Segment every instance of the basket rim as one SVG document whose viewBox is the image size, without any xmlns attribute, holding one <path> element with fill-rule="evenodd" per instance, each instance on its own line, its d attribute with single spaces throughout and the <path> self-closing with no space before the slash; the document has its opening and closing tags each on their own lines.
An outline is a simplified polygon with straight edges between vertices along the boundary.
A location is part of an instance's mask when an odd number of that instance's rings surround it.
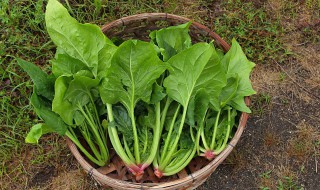
<svg viewBox="0 0 320 190">
<path fill-rule="evenodd" d="M 209 162 L 206 166 L 199 170 L 183 178 L 177 179 L 169 182 L 151 183 L 140 183 L 121 180 L 109 177 L 109 176 L 102 174 L 90 164 L 86 160 L 81 154 L 75 144 L 66 136 L 66 142 L 70 150 L 74 156 L 86 172 L 92 177 L 99 183 L 101 183 L 101 181 L 108 182 L 107 185 L 114 188 L 127 189 L 166 189 L 179 188 L 184 186 L 183 184 L 193 183 L 197 178 L 202 178 L 211 175 L 216 167 L 222 163 L 225 159 L 231 152 L 238 142 L 245 128 L 246 123 L 249 115 L 248 113 L 242 112 L 237 130 L 234 136 L 227 146 L 216 158 Z M 164 13 L 141 13 L 143 14 L 138 14 L 120 18 L 106 24 L 101 27 L 102 32 L 105 33 L 111 28 L 116 27 L 121 27 L 133 21 L 140 20 L 166 20 L 170 19 L 187 22 L 192 21 L 191 27 L 193 26 L 204 31 L 213 38 L 222 49 L 226 52 L 230 49 L 230 45 L 223 40 L 219 35 L 215 33 L 205 26 L 188 18 L 172 14 Z M 246 105 L 250 106 L 250 98 L 245 96 L 245 101 Z"/>
</svg>

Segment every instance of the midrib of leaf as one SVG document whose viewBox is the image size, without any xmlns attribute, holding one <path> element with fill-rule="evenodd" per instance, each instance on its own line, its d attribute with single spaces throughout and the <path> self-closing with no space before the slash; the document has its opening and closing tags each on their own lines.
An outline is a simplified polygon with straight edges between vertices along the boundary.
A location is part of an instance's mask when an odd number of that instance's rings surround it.
<svg viewBox="0 0 320 190">
<path fill-rule="evenodd" d="M 192 87 L 190 91 L 189 91 L 189 87 L 187 84 L 187 88 L 189 92 L 190 92 L 188 95 L 187 102 L 186 100 L 185 110 L 188 106 L 188 104 L 190 99 L 195 86 L 196 86 L 196 84 L 200 76 L 204 70 L 206 65 L 206 63 L 203 67 L 203 68 L 199 74 L 197 75 L 196 80 L 192 80 L 195 82 L 192 84 Z M 204 53 L 205 51 L 201 53 L 197 58 L 195 62 L 195 64 Z"/>
<path fill-rule="evenodd" d="M 135 87 L 133 75 L 132 70 L 132 47 L 131 45 L 130 52 L 130 56 L 129 61 L 130 71 L 132 87 L 132 92 L 130 106 L 130 112 L 132 124 L 134 139 L 134 153 L 137 163 L 140 163 L 141 159 L 140 161 L 139 143 L 136 126 L 134 116 L 134 108 L 136 99 L 135 101 L 134 99 Z"/>
<path fill-rule="evenodd" d="M 134 110 L 135 99 L 134 101 L 135 86 L 133 77 L 132 68 L 132 47 L 131 45 L 130 52 L 130 57 L 129 61 L 130 69 L 130 75 L 132 86 L 131 102 L 131 106 L 130 104 L 131 108 L 130 106 L 131 112 Z"/>
<path fill-rule="evenodd" d="M 64 37 L 69 43 L 70 44 L 71 44 L 81 58 L 86 64 L 89 68 L 90 67 L 89 64 L 84 58 L 79 51 L 75 46 L 69 39 L 65 37 L 63 33 L 60 32 L 55 29 L 51 28 L 51 29 L 55 31 Z"/>
</svg>

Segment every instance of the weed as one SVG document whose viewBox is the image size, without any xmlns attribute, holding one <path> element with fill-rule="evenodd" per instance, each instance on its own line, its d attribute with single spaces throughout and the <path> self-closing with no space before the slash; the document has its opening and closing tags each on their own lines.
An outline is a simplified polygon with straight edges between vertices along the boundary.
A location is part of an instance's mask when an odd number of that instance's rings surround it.
<svg viewBox="0 0 320 190">
<path fill-rule="evenodd" d="M 283 29 L 280 24 L 279 19 L 275 19 L 269 16 L 266 11 L 263 7 L 257 9 L 252 2 L 245 2 L 237 0 L 230 0 L 223 3 L 224 11 L 225 13 L 217 18 L 214 22 L 214 30 L 220 35 L 224 38 L 230 40 L 235 37 L 244 48 L 245 53 L 247 54 L 248 58 L 257 62 L 258 63 L 268 63 L 272 59 L 276 59 L 282 62 L 287 55 L 285 54 L 286 50 L 282 44 L 280 38 Z"/>
<path fill-rule="evenodd" d="M 260 93 L 252 97 L 253 101 L 253 102 L 252 106 L 253 114 L 257 115 L 261 115 L 265 113 L 265 111 L 270 109 L 271 101 L 271 94 L 263 92 Z"/>
<path fill-rule="evenodd" d="M 258 180 L 260 181 L 259 185 L 259 189 L 262 190 L 266 190 L 273 189 L 274 185 L 274 180 L 272 176 L 272 172 L 273 172 L 272 170 L 268 170 L 264 172 L 259 174 L 260 179 Z"/>
<path fill-rule="evenodd" d="M 281 82 L 285 80 L 287 76 L 284 72 L 280 72 L 279 77 L 279 81 L 281 81 Z"/>
<path fill-rule="evenodd" d="M 288 177 L 287 176 L 283 177 L 284 178 L 278 180 L 277 190 L 302 190 L 304 189 L 303 186 L 297 185 L 295 181 L 294 181 L 292 177 Z"/>
<path fill-rule="evenodd" d="M 265 172 L 264 172 L 259 175 L 261 178 L 268 179 L 271 177 L 272 170 L 270 170 Z"/>
</svg>

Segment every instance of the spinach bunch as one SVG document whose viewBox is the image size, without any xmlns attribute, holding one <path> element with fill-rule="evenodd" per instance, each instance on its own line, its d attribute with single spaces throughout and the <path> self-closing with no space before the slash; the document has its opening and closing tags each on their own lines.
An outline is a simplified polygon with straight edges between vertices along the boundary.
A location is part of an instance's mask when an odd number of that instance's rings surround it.
<svg viewBox="0 0 320 190">
<path fill-rule="evenodd" d="M 90 24 L 81 24 L 71 17 L 63 6 L 55 0 L 49 0 L 45 16 L 48 33 L 57 47 L 55 58 L 51 61 L 52 67 L 52 74 L 48 75 L 31 63 L 18 59 L 18 63 L 30 76 L 34 83 L 34 90 L 31 101 L 37 113 L 44 123 L 33 126 L 26 139 L 27 142 L 37 142 L 41 135 L 50 132 L 54 132 L 68 136 L 91 161 L 100 166 L 105 165 L 109 158 L 107 143 L 108 138 L 113 148 L 129 169 L 138 179 L 142 177 L 145 169 L 153 163 L 157 177 L 173 175 L 181 170 L 197 155 L 204 156 L 208 159 L 212 159 L 223 151 L 232 135 L 232 130 L 235 125 L 238 112 L 250 112 L 244 101 L 244 97 L 254 94 L 249 77 L 254 64 L 247 59 L 239 44 L 233 38 L 231 49 L 225 54 L 211 43 L 202 42 L 193 44 L 189 32 L 190 22 L 176 26 L 167 27 L 150 33 L 150 43 L 134 39 L 123 41 L 118 47 L 100 31 L 98 26 Z M 88 145 L 90 151 L 84 148 L 84 144 Z"/>
<path fill-rule="evenodd" d="M 225 148 L 237 115 L 236 110 L 249 113 L 250 109 L 245 104 L 244 97 L 256 93 L 252 88 L 249 77 L 251 71 L 255 63 L 248 61 L 239 44 L 233 39 L 231 48 L 225 56 L 221 50 L 215 49 L 212 43 L 200 43 L 192 44 L 190 36 L 188 33 L 190 22 L 182 25 L 165 28 L 151 33 L 152 43 L 157 45 L 161 50 L 161 56 L 170 66 L 169 72 L 163 74 L 163 84 L 167 95 L 163 101 L 164 108 L 161 115 L 162 127 L 165 126 L 163 133 L 163 139 L 157 155 L 153 162 L 155 169 L 155 173 L 158 177 L 171 175 L 176 173 L 183 169 L 190 161 L 194 156 L 197 151 L 199 155 L 204 156 L 209 159 L 213 158 L 221 152 Z M 168 110 L 174 110 L 169 114 Z"/>
<path fill-rule="evenodd" d="M 34 107 L 37 114 L 44 122 L 43 124 L 38 124 L 32 127 L 26 139 L 26 142 L 37 143 L 41 135 L 50 132 L 56 132 L 62 135 L 67 135 L 91 161 L 100 166 L 105 165 L 109 159 L 109 155 L 107 147 L 107 130 L 105 126 L 102 127 L 101 116 L 106 109 L 101 100 L 98 89 L 101 80 L 101 76 L 100 72 L 105 70 L 109 63 L 108 59 L 117 47 L 103 34 L 98 26 L 91 24 L 81 24 L 71 17 L 66 9 L 57 1 L 51 0 L 48 3 L 45 15 L 46 26 L 51 39 L 57 47 L 55 58 L 51 61 L 52 65 L 52 74 L 48 75 L 32 63 L 17 59 L 18 63 L 30 76 L 34 83 L 34 91 L 31 98 L 31 102 Z M 83 139 L 92 151 L 88 151 L 81 142 Z"/>
</svg>

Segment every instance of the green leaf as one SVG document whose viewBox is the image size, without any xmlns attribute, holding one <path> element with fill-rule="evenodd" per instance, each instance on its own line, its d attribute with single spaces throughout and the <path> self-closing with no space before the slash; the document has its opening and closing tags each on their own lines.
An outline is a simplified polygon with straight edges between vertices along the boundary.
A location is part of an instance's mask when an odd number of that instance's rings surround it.
<svg viewBox="0 0 320 190">
<path fill-rule="evenodd" d="M 52 65 L 52 71 L 55 76 L 58 77 L 62 75 L 72 75 L 76 73 L 81 70 L 89 69 L 83 62 L 70 56 L 66 53 L 60 48 L 57 48 L 61 50 L 57 50 L 55 57 L 55 59 L 51 61 Z"/>
<path fill-rule="evenodd" d="M 26 139 L 25 137 L 25 142 L 27 143 L 38 144 L 38 140 L 39 140 L 41 136 L 47 133 L 54 132 L 53 130 L 46 125 L 42 123 L 38 123 L 40 124 L 37 124 L 32 127 L 27 135 Z"/>
<path fill-rule="evenodd" d="M 132 143 L 133 142 L 133 138 L 132 133 L 133 135 L 133 130 L 130 117 L 129 116 L 127 111 L 124 107 L 120 106 L 114 106 L 113 109 L 113 114 L 118 131 L 122 133 L 125 137 L 128 143 Z"/>
<path fill-rule="evenodd" d="M 194 127 L 195 125 L 195 120 L 194 116 L 195 108 L 195 97 L 193 97 L 189 102 L 187 110 L 187 118 L 186 123 L 191 126 Z"/>
<path fill-rule="evenodd" d="M 200 125 L 198 124 L 203 122 L 207 111 L 209 107 L 209 100 L 210 98 L 208 94 L 205 89 L 199 89 L 196 94 L 190 101 L 187 112 L 188 121 L 189 125 L 193 127 L 195 126 L 195 122 L 197 122 L 198 127 Z"/>
<path fill-rule="evenodd" d="M 184 149 L 192 149 L 194 144 L 194 142 L 192 141 L 189 129 L 185 129 L 181 135 L 180 137 L 179 144 L 180 148 L 179 146 L 179 150 Z"/>
<path fill-rule="evenodd" d="M 56 132 L 61 135 L 64 135 L 68 127 L 68 125 L 66 125 L 60 116 L 52 111 L 51 110 L 51 103 L 42 97 L 38 95 L 37 94 L 35 89 L 31 97 L 31 102 L 34 107 L 37 114 L 45 123 L 48 127 L 52 129 L 53 132 Z"/>
<path fill-rule="evenodd" d="M 78 110 L 75 110 L 79 108 L 72 107 L 75 109 L 74 113 L 73 118 L 76 126 L 80 126 L 85 120 L 85 118 L 83 114 Z"/>
<path fill-rule="evenodd" d="M 166 61 L 170 59 L 171 57 L 184 50 L 188 48 L 192 45 L 191 40 L 191 38 L 188 32 L 189 32 L 189 27 L 192 23 L 190 22 L 184 24 L 176 26 L 173 26 L 161 29 L 160 30 L 151 32 L 149 36 L 159 47 L 165 50 L 160 53 L 163 55 L 163 60 Z"/>
<path fill-rule="evenodd" d="M 73 80 L 70 83 L 67 90 L 64 98 L 65 100 L 69 100 L 73 105 L 77 105 L 83 106 L 87 104 L 91 101 L 91 98 L 93 100 L 92 96 L 91 89 L 98 86 L 99 82 L 99 79 L 93 79 L 86 76 L 79 76 L 75 75 Z"/>
<path fill-rule="evenodd" d="M 227 133 L 228 127 L 228 115 L 226 111 L 223 117 L 223 118 L 218 125 L 217 130 L 216 139 L 217 141 L 221 140 L 220 141 L 224 139 Z M 235 122 L 235 118 L 237 114 L 237 111 L 234 109 L 232 109 L 230 117 L 231 121 L 230 122 L 230 131 L 231 131 L 233 127 Z"/>
<path fill-rule="evenodd" d="M 139 140 L 139 145 L 141 152 L 140 151 L 141 159 L 144 160 L 145 160 L 150 156 L 152 143 L 153 141 L 153 134 L 151 131 L 151 129 L 153 129 L 146 125 L 145 125 L 138 128 Z"/>
<path fill-rule="evenodd" d="M 254 63 L 249 61 L 242 50 L 240 46 L 234 38 L 232 41 L 232 45 L 229 51 L 227 52 L 222 60 L 222 64 L 224 67 L 227 74 L 228 79 L 236 74 L 237 74 L 239 78 L 238 87 L 236 96 L 238 97 L 240 96 L 244 97 L 245 96 L 249 96 L 256 93 L 253 89 L 251 83 L 249 76 L 250 78 L 250 73 L 255 65 Z"/>
<path fill-rule="evenodd" d="M 60 76 L 55 82 L 55 95 L 52 104 L 52 111 L 60 115 L 60 116 L 66 124 L 71 125 L 73 124 L 73 119 L 75 111 L 75 109 L 73 105 L 67 100 L 64 98 L 68 88 L 71 80 L 72 80 L 72 77 L 62 76 Z"/>
<path fill-rule="evenodd" d="M 120 101 L 131 113 L 134 107 L 139 100 L 143 100 L 145 102 L 150 102 L 150 97 L 152 92 L 152 88 L 155 81 L 164 72 L 167 67 L 158 57 L 153 47 L 150 43 L 134 40 L 129 40 L 119 46 L 112 59 L 111 66 L 108 70 L 107 76 L 103 81 L 100 90 L 102 100 L 106 103 L 114 104 Z"/>
<path fill-rule="evenodd" d="M 219 97 L 220 102 L 221 106 L 222 107 L 223 107 L 232 100 L 235 96 L 238 89 L 238 85 L 239 79 L 238 75 L 236 73 L 235 77 L 230 77 L 228 80 L 228 81 L 227 85 L 223 88 Z"/>
<path fill-rule="evenodd" d="M 205 139 L 211 139 L 212 137 L 212 130 L 213 130 L 216 119 L 216 117 L 211 117 L 205 120 L 205 122 L 204 133 L 205 131 Z"/>
<path fill-rule="evenodd" d="M 218 55 L 220 60 L 222 60 L 224 56 L 224 52 L 220 49 L 216 49 L 217 55 Z"/>
<path fill-rule="evenodd" d="M 247 107 L 244 100 L 244 97 L 238 96 L 240 97 L 237 97 L 233 98 L 229 104 L 234 108 L 239 111 L 248 113 L 252 113 L 251 112 L 250 108 Z"/>
<path fill-rule="evenodd" d="M 108 68 L 109 68 L 111 64 L 111 60 L 114 54 L 117 49 L 118 48 L 114 45 L 106 44 L 99 52 L 98 57 L 99 55 L 98 74 L 100 76 L 105 76 L 106 73 Z"/>
<path fill-rule="evenodd" d="M 154 104 L 161 101 L 166 95 L 163 91 L 164 91 L 164 89 L 161 85 L 160 87 L 157 83 L 154 83 L 153 88 L 152 95 L 151 93 L 151 98 L 150 102 Z"/>
<path fill-rule="evenodd" d="M 50 36 L 52 41 L 59 47 L 63 49 L 67 54 L 76 59 L 78 59 L 91 69 L 94 75 L 96 76 L 98 68 L 98 62 L 99 60 L 98 55 L 100 50 L 104 47 L 106 43 L 111 43 L 111 41 L 107 39 L 98 26 L 91 24 L 82 24 L 78 23 L 75 19 L 70 16 L 66 8 L 56 0 L 49 0 L 46 10 L 45 17 L 46 24 L 47 30 Z"/>
<path fill-rule="evenodd" d="M 225 74 L 218 69 L 222 66 L 218 63 L 211 61 L 214 50 L 210 44 L 204 43 L 199 43 L 194 45 L 190 49 L 185 50 L 171 58 L 168 62 L 173 67 L 173 71 L 170 71 L 170 75 L 164 80 L 164 86 L 166 89 L 168 95 L 173 99 L 178 102 L 185 107 L 188 106 L 189 102 L 195 95 L 198 90 L 202 88 L 205 88 L 211 99 L 217 99 L 220 93 L 223 86 L 225 86 L 226 82 Z"/>
<path fill-rule="evenodd" d="M 209 107 L 209 99 L 210 99 L 209 95 L 205 89 L 200 89 L 195 97 L 195 106 L 196 104 L 195 113 L 195 120 L 197 121 L 198 125 L 199 123 L 204 121 L 207 111 Z"/>
<path fill-rule="evenodd" d="M 34 64 L 26 61 L 19 58 L 16 58 L 18 65 L 25 71 L 26 71 L 34 83 L 35 87 L 36 85 L 36 90 L 37 94 L 42 96 L 48 99 L 48 100 L 52 100 L 54 95 L 54 91 L 53 86 L 54 86 L 54 82 L 53 78 L 50 77 L 38 67 Z"/>
<path fill-rule="evenodd" d="M 144 115 L 140 115 L 139 113 L 139 116 L 138 121 L 140 126 L 145 126 L 151 129 L 153 129 L 155 125 L 156 121 L 156 118 L 154 110 L 153 110 L 150 105 L 150 107 L 147 108 L 148 112 Z"/>
</svg>

